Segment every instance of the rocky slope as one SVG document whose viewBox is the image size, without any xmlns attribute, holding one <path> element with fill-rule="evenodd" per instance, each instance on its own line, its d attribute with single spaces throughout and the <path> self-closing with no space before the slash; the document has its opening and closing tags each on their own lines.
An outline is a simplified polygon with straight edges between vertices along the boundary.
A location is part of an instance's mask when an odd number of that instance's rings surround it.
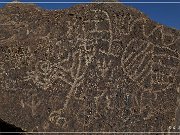
<svg viewBox="0 0 180 135">
<path fill-rule="evenodd" d="M 148 132 L 150 131 L 157 132 L 178 131 L 179 123 L 179 96 L 180 70 L 179 66 L 180 42 L 180 31 L 166 27 L 151 20 L 143 14 L 135 9 L 119 4 L 88 4 L 78 5 L 68 9 L 51 11 L 42 9 L 32 5 L 17 3 L 19 4 L 7 4 L 4 8 L 0 9 L 0 118 L 9 123 L 21 128 L 25 131 L 50 132 L 52 131 L 67 132 L 104 132 Z M 175 130 L 170 127 L 175 125 Z"/>
</svg>

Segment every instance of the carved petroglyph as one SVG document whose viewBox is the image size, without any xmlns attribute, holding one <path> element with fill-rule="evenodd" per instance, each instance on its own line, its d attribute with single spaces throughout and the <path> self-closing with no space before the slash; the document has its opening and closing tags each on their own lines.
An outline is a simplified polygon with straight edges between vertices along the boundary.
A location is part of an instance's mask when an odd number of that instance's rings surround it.
<svg viewBox="0 0 180 135">
<path fill-rule="evenodd" d="M 34 84 L 35 84 L 39 87 L 45 90 L 46 90 L 52 86 L 54 81 L 57 79 L 57 63 L 53 64 L 48 60 L 44 61 L 40 61 L 36 63 L 35 67 L 35 71 L 27 72 L 27 76 L 28 75 L 25 79 L 27 81 L 31 79 L 32 81 L 33 79 Z"/>
<path fill-rule="evenodd" d="M 0 25 L 1 26 L 0 31 L 2 31 L 0 35 L 0 43 L 6 43 L 14 41 L 20 38 L 22 38 L 28 35 L 28 26 L 27 24 L 23 22 L 19 22 L 11 21 L 12 22 L 8 22 L 1 24 Z M 14 28 L 15 29 L 17 30 L 11 31 L 9 30 Z M 21 34 L 20 32 L 21 30 Z"/>
<path fill-rule="evenodd" d="M 135 26 L 139 23 L 145 24 L 147 20 L 146 18 L 142 17 L 137 18 L 137 17 L 134 16 L 129 13 L 126 14 L 122 13 L 122 15 L 116 15 L 115 18 L 115 23 L 117 27 L 116 26 L 115 32 L 116 34 L 121 35 L 130 35 L 132 31 L 133 33 L 134 31 Z M 144 27 L 144 25 L 141 26 Z M 139 34 L 141 34 L 140 32 Z"/>
<path fill-rule="evenodd" d="M 14 67 L 15 68 L 20 68 L 22 66 L 22 62 L 24 64 L 30 64 L 30 60 L 32 59 L 33 55 L 29 47 L 23 46 L 17 46 L 19 45 L 12 47 L 7 47 L 3 53 L 4 53 L 5 57 L 6 57 L 8 58 L 4 61 L 10 62 Z"/>
<path fill-rule="evenodd" d="M 76 52 L 73 54 L 73 61 L 72 66 L 70 69 L 70 74 L 73 80 L 74 80 L 71 84 L 71 88 L 66 98 L 63 108 L 57 111 L 52 112 L 49 118 L 51 122 L 55 121 L 56 124 L 60 122 L 58 121 L 65 120 L 65 118 L 61 116 L 61 112 L 66 110 L 68 106 L 70 100 L 73 95 L 76 88 L 80 83 L 83 78 L 86 71 L 86 69 L 91 62 L 92 62 L 94 57 L 96 53 L 96 48 L 101 45 L 99 45 L 101 41 L 99 40 L 101 40 L 106 43 L 105 44 L 101 44 L 104 46 L 101 46 L 100 50 L 109 52 L 111 50 L 112 40 L 112 28 L 110 20 L 110 18 L 107 12 L 99 10 L 92 10 L 91 12 L 93 13 L 94 17 L 90 20 L 86 20 L 84 21 L 84 25 L 82 25 L 82 29 L 84 36 L 84 38 L 80 38 L 79 36 L 78 41 L 83 43 L 78 46 L 82 49 L 82 51 Z M 104 66 L 106 66 L 106 62 L 104 61 L 102 67 L 100 64 L 99 67 L 103 75 L 105 78 L 105 75 L 108 69 L 109 68 Z M 81 74 L 80 72 L 83 63 L 82 62 L 84 56 L 85 62 L 85 68 L 83 72 Z M 68 33 L 69 37 L 71 32 L 72 34 L 73 28 L 74 27 L 70 26 L 69 27 Z M 76 62 L 75 64 L 76 59 L 77 55 L 78 57 L 78 66 Z M 101 28 L 101 26 L 105 26 L 103 25 L 107 25 L 107 27 Z M 89 25 L 93 25 L 93 27 L 88 27 Z M 109 37 L 102 37 L 104 36 L 108 35 L 107 36 Z M 73 72 L 75 68 L 76 72 Z M 101 17 L 103 16 L 104 18 Z M 109 64 L 111 63 L 110 61 Z"/>
<path fill-rule="evenodd" d="M 4 62 L 0 62 L 0 79 L 4 77 L 2 76 L 6 73 L 5 69 L 4 65 L 5 67 Z"/>
<path fill-rule="evenodd" d="M 145 32 L 147 26 L 146 21 L 144 21 L 143 30 L 143 34 L 146 40 L 138 39 L 131 39 L 128 44 L 125 48 L 121 59 L 121 63 L 124 73 L 131 79 L 138 84 L 139 87 L 143 89 L 141 96 L 140 105 L 139 103 L 138 108 L 140 114 L 147 112 L 147 107 L 149 110 L 144 120 L 149 120 L 157 115 L 161 110 L 157 107 L 153 107 L 153 104 L 160 101 L 162 97 L 159 97 L 160 93 L 164 93 L 172 88 L 177 78 L 177 76 L 180 59 L 178 51 L 172 47 L 178 39 L 175 35 L 165 33 L 163 25 L 156 25 L 149 33 Z M 163 108 L 163 113 L 169 113 L 172 111 L 166 107 L 169 101 L 161 103 L 159 106 Z M 168 36 L 169 40 L 166 40 L 165 36 Z M 176 113 L 177 115 L 178 110 L 177 108 Z M 164 128 L 161 126 L 161 130 Z M 126 33 L 129 34 L 131 33 Z"/>
<path fill-rule="evenodd" d="M 149 44 L 143 41 L 139 41 L 134 39 L 130 41 L 125 50 L 122 57 L 121 62 L 124 72 L 128 74 L 130 78 L 136 81 L 137 79 L 138 81 L 136 82 L 141 83 L 144 79 L 144 77 L 148 76 L 150 71 L 152 55 L 152 44 Z M 144 74 L 142 73 L 146 73 L 143 78 L 141 76 Z M 149 62 L 145 65 L 142 65 L 145 63 L 143 62 Z M 147 57 L 149 57 L 148 59 L 147 61 Z M 137 63 L 138 62 L 140 63 Z M 145 67 L 142 67 L 143 66 Z"/>
<path fill-rule="evenodd" d="M 24 96 L 28 98 L 24 99 L 20 99 L 20 103 L 19 103 L 21 107 L 25 109 L 27 107 L 28 109 L 29 107 L 31 111 L 31 115 L 34 116 L 37 114 L 37 111 L 39 107 L 42 103 L 39 99 L 38 96 L 38 94 L 33 92 L 33 93 L 30 92 L 33 90 L 29 90 L 31 91 L 26 95 Z"/>
<path fill-rule="evenodd" d="M 36 96 L 38 95 L 32 95 L 32 99 L 30 103 L 25 102 L 27 103 L 25 103 L 27 107 L 29 107 L 30 108 L 32 112 L 32 116 L 34 116 L 36 114 L 37 108 L 38 110 L 40 103 L 41 105 L 41 101 L 35 101 L 35 98 L 38 98 Z"/>
<path fill-rule="evenodd" d="M 49 117 L 49 121 L 50 121 L 55 124 L 63 128 L 66 124 L 67 121 L 65 116 L 62 115 L 64 115 L 63 110 L 64 109 L 59 109 L 59 110 L 51 112 L 50 116 Z"/>
<path fill-rule="evenodd" d="M 104 57 L 103 61 L 98 60 L 97 62 L 97 66 L 100 72 L 101 72 L 101 75 L 104 79 L 106 77 L 107 73 L 110 69 L 111 63 L 111 59 L 108 63 L 105 59 Z"/>
<path fill-rule="evenodd" d="M 82 59 L 83 61 L 82 52 L 80 51 L 78 52 L 74 52 L 72 57 L 73 59 L 72 64 L 70 70 L 70 75 L 73 80 L 73 82 L 69 83 L 71 86 L 71 87 L 66 97 L 66 99 L 64 103 L 63 108 L 60 109 L 56 111 L 51 112 L 50 117 L 49 115 L 49 120 L 54 123 L 58 125 L 61 125 L 63 127 L 64 123 L 65 125 L 66 118 L 64 117 L 62 117 L 62 112 L 66 111 L 66 110 L 68 107 L 68 105 L 72 97 L 74 96 L 76 88 L 77 87 L 83 82 L 83 78 L 86 72 L 87 66 L 83 67 Z M 63 123 L 61 124 L 58 123 Z"/>
<path fill-rule="evenodd" d="M 85 52 L 85 56 L 84 54 L 85 61 L 87 66 L 92 62 L 96 52 L 96 50 L 94 46 L 92 49 L 87 49 L 86 47 L 84 48 Z"/>
<path fill-rule="evenodd" d="M 118 15 L 115 16 L 115 21 L 117 28 L 116 27 L 115 32 L 116 34 L 120 34 L 129 35 L 130 33 L 130 25 L 133 20 L 132 17 L 133 16 L 129 14 L 127 15 L 123 15 L 122 17 Z M 124 19 L 127 18 L 129 19 Z"/>
<path fill-rule="evenodd" d="M 25 127 L 29 126 L 34 131 L 40 132 L 55 131 L 118 131 L 122 132 L 143 131 L 162 131 L 166 130 L 167 124 L 174 122 L 173 126 L 179 124 L 179 98 L 177 102 L 178 107 L 176 108 L 176 86 L 179 82 L 179 46 L 178 48 L 179 33 L 174 30 L 153 22 L 140 12 L 136 14 L 136 10 L 127 9 L 123 6 L 119 6 L 123 9 L 108 9 L 108 5 L 102 4 L 95 6 L 91 4 L 79 6 L 67 10 L 67 12 L 49 11 L 25 12 L 24 14 L 31 14 L 31 17 L 25 16 L 24 24 L 21 22 L 23 14 L 14 15 L 16 8 L 12 12 L 12 21 L 8 20 L 5 23 L 1 22 L 2 16 L 0 16 L 0 45 L 0 61 L 0 77 L 2 92 L 7 91 L 6 101 L 10 101 L 18 105 L 26 122 L 19 126 Z M 14 109 L 7 108 L 8 113 L 20 113 Z M 10 98 L 11 94 L 17 96 L 17 100 L 14 98 Z M 31 115 L 28 117 L 24 117 L 27 113 Z M 34 125 L 29 124 L 29 119 Z M 5 13 L 10 13 L 8 9 Z M 0 106 L 5 107 L 4 103 Z M 9 18 L 5 16 L 4 20 Z M 179 94 L 179 87 L 177 91 Z"/>
<path fill-rule="evenodd" d="M 110 52 L 112 44 L 113 37 L 112 36 L 112 26 L 109 14 L 105 11 L 101 10 L 92 10 L 91 12 L 87 12 L 86 15 L 90 14 L 94 16 L 90 19 L 84 21 L 84 29 L 86 33 L 86 37 L 85 37 L 87 41 L 87 45 L 99 46 L 101 51 Z"/>
<path fill-rule="evenodd" d="M 45 121 L 41 124 L 43 125 L 38 125 L 37 127 L 37 125 L 31 129 L 31 132 L 42 132 L 40 133 L 36 133 L 38 134 L 36 135 L 41 134 L 45 135 L 46 133 L 46 131 L 47 133 L 50 127 L 50 123 L 49 125 L 48 121 Z"/>
<path fill-rule="evenodd" d="M 166 47 L 161 47 L 156 45 L 156 46 L 149 42 L 134 39 L 130 41 L 125 50 L 122 57 L 121 62 L 124 72 L 133 80 L 140 84 L 140 86 L 144 87 L 145 89 L 150 88 L 151 90 L 153 86 L 158 84 L 164 87 L 165 88 L 169 85 L 170 85 L 174 82 L 174 78 L 176 71 L 177 73 L 177 69 L 179 62 L 178 53 Z M 143 82 L 146 81 L 146 84 Z"/>
<path fill-rule="evenodd" d="M 70 90 L 67 96 L 66 95 L 66 100 L 64 106 L 64 108 L 68 108 L 67 107 L 69 103 L 69 101 L 74 93 L 74 89 L 79 85 L 82 83 L 84 75 L 85 75 L 86 71 L 87 66 L 86 68 L 85 66 L 85 68 L 81 73 L 82 67 L 83 69 L 82 63 L 83 65 L 82 60 L 82 53 L 80 52 L 76 53 L 74 53 L 73 58 L 74 58 L 71 69 L 71 77 L 73 78 L 74 82 L 73 82 Z M 77 57 L 78 61 L 76 64 L 78 63 L 77 67 L 76 68 L 75 61 L 77 60 L 75 60 Z"/>
<path fill-rule="evenodd" d="M 164 46 L 170 46 L 174 44 L 179 38 L 179 37 L 174 34 L 167 33 L 164 26 L 162 25 L 156 25 L 149 33 L 144 31 L 146 31 L 146 26 L 147 28 L 146 21 L 143 26 L 143 35 L 147 38 L 149 39 L 150 38 L 154 37 L 156 41 L 157 40 L 160 40 L 157 42 L 161 42 L 163 45 Z M 158 36 L 153 36 L 157 33 L 161 34 Z M 150 40 L 151 42 L 151 39 Z"/>
</svg>

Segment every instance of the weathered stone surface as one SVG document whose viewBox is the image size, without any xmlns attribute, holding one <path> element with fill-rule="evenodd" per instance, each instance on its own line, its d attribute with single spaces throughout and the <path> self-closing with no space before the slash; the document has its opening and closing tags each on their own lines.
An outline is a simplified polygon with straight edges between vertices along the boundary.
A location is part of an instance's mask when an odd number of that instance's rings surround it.
<svg viewBox="0 0 180 135">
<path fill-rule="evenodd" d="M 142 13 L 132 8 L 119 4 L 90 4 L 78 5 L 69 9 L 54 11 L 43 10 L 33 5 L 19 4 L 7 4 L 4 8 L 0 9 L 0 118 L 26 131 L 51 132 L 51 131 L 72 132 L 84 131 L 89 132 L 101 131 L 112 132 L 147 132 L 151 131 L 155 132 L 159 131 L 164 132 L 178 130 L 180 113 L 179 108 L 179 93 L 180 71 L 179 64 L 180 42 L 180 32 L 174 29 L 168 28 L 152 21 Z M 170 129 L 170 126 L 176 126 L 175 129 Z"/>
</svg>

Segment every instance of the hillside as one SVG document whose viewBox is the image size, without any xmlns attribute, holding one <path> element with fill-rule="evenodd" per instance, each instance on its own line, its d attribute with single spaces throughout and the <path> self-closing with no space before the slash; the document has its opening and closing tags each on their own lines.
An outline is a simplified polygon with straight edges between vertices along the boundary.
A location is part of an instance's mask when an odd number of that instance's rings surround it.
<svg viewBox="0 0 180 135">
<path fill-rule="evenodd" d="M 9 123 L 21 128 L 25 131 L 50 132 L 151 132 L 157 132 L 178 131 L 180 110 L 179 109 L 180 67 L 179 69 L 180 39 L 180 31 L 166 27 L 151 20 L 147 16 L 135 9 L 126 6 L 122 4 L 86 4 L 78 5 L 68 9 L 62 10 L 45 10 L 33 5 L 17 3 L 18 4 L 8 4 L 3 8 L 0 9 L 0 111 L 0 118 Z M 171 130 L 170 126 L 177 126 Z"/>
</svg>

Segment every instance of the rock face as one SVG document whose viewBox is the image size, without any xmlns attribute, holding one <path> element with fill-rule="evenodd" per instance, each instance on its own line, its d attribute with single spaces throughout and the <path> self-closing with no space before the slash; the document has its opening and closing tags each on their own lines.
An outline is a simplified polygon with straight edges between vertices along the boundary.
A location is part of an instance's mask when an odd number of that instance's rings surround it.
<svg viewBox="0 0 180 135">
<path fill-rule="evenodd" d="M 55 131 L 62 132 L 147 132 L 151 131 L 156 132 L 178 131 L 180 110 L 179 98 L 180 70 L 179 64 L 180 60 L 180 31 L 165 27 L 152 21 L 140 12 L 132 8 L 119 4 L 88 4 L 78 5 L 69 9 L 50 11 L 41 9 L 33 5 L 16 3 L 7 5 L 0 10 L 0 118 L 9 123 L 21 128 L 26 131 L 49 132 Z"/>
</svg>

